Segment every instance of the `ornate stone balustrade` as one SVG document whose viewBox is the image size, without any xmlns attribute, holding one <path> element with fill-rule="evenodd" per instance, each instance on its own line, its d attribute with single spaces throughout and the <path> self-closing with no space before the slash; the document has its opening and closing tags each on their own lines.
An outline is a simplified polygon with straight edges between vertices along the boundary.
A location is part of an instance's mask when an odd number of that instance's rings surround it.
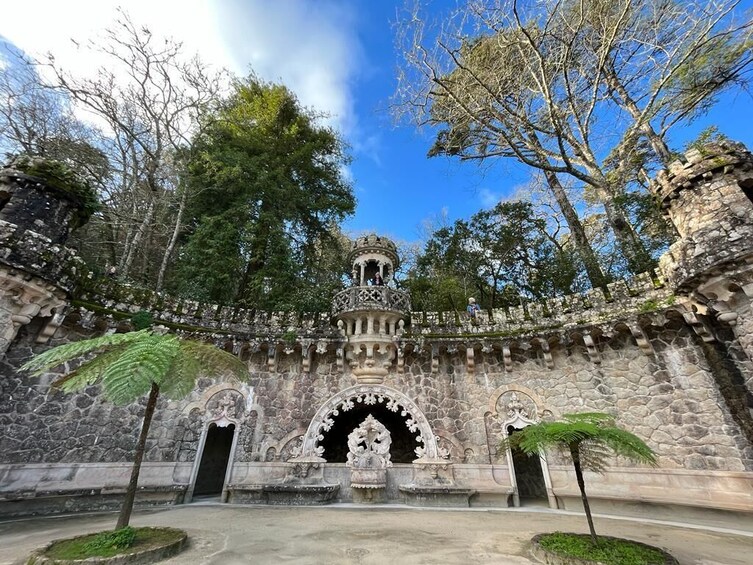
<svg viewBox="0 0 753 565">
<path fill-rule="evenodd" d="M 354 286 L 336 294 L 332 302 L 332 315 L 363 310 L 386 310 L 407 313 L 411 311 L 410 298 L 408 293 L 400 291 L 384 286 Z"/>
</svg>

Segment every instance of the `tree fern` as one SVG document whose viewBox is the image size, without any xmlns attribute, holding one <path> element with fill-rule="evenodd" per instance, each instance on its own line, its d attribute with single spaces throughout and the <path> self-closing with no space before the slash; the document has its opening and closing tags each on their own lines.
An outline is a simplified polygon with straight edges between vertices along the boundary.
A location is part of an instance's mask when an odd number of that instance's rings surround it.
<svg viewBox="0 0 753 565">
<path fill-rule="evenodd" d="M 106 350 L 116 346 L 140 340 L 146 335 L 150 334 L 149 330 L 140 330 L 142 331 L 117 334 L 112 334 L 62 345 L 35 356 L 22 366 L 21 370 L 27 370 L 37 376 L 74 359 L 81 358 L 88 354 Z"/>
<path fill-rule="evenodd" d="M 193 390 L 197 379 L 201 374 L 216 375 L 228 372 L 241 380 L 247 377 L 246 365 L 238 358 L 209 344 L 180 339 L 171 335 L 158 335 L 148 329 L 120 334 L 113 334 L 63 345 L 34 357 L 20 368 L 38 376 L 73 360 L 81 360 L 77 367 L 54 380 L 52 385 L 66 392 L 72 392 L 96 383 L 101 384 L 105 398 L 116 404 L 127 404 L 149 394 L 135 456 L 131 477 L 116 528 L 128 526 L 132 509 L 149 427 L 160 391 L 173 398 L 183 398 Z"/>
<path fill-rule="evenodd" d="M 592 539 L 597 544 L 597 539 L 586 493 L 582 468 L 601 473 L 606 469 L 609 458 L 615 455 L 624 457 L 628 459 L 652 465 L 656 464 L 655 454 L 643 441 L 633 434 L 616 426 L 615 420 L 611 415 L 602 413 L 581 413 L 579 414 L 565 414 L 562 421 L 542 422 L 517 431 L 501 442 L 500 449 L 517 448 L 527 454 L 536 456 L 551 448 L 558 448 L 572 459 Z"/>
</svg>

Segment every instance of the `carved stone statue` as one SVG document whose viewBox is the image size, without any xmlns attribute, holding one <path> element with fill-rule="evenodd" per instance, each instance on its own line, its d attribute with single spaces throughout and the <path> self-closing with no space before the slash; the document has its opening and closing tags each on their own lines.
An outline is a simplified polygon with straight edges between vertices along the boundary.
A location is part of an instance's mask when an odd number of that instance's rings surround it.
<svg viewBox="0 0 753 565">
<path fill-rule="evenodd" d="M 351 432 L 348 437 L 348 444 L 349 452 L 347 458 L 347 466 L 351 468 L 386 468 L 392 466 L 390 459 L 391 435 L 386 427 L 369 414 L 362 424 Z"/>
<path fill-rule="evenodd" d="M 369 414 L 365 420 L 348 436 L 348 444 L 349 452 L 347 458 L 347 465 L 351 470 L 351 487 L 357 489 L 383 489 L 386 485 L 386 468 L 393 466 L 390 457 L 391 436 L 386 427 Z"/>
</svg>

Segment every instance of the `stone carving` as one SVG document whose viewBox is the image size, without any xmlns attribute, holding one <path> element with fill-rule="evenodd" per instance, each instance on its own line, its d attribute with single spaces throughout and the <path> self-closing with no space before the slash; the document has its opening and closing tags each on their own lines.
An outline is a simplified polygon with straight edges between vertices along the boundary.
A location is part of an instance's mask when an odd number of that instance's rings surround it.
<svg viewBox="0 0 753 565">
<path fill-rule="evenodd" d="M 286 462 L 290 459 L 300 456 L 303 437 L 299 436 L 292 439 L 286 443 L 280 451 L 280 460 Z"/>
<path fill-rule="evenodd" d="M 519 415 L 526 418 L 530 418 L 530 417 L 523 403 L 519 399 L 516 392 L 512 392 L 509 401 L 506 406 L 507 410 L 507 414 L 508 418 L 514 418 Z"/>
<path fill-rule="evenodd" d="M 496 403 L 497 413 L 504 418 L 503 425 L 505 431 L 509 425 L 516 429 L 520 429 L 528 425 L 537 421 L 538 410 L 534 400 L 524 392 L 512 390 L 506 392 L 499 397 Z"/>
<path fill-rule="evenodd" d="M 348 445 L 349 451 L 346 464 L 351 470 L 351 487 L 358 489 L 383 489 L 386 485 L 386 468 L 393 466 L 390 458 L 391 436 L 385 426 L 369 414 L 365 420 L 348 436 Z"/>
<path fill-rule="evenodd" d="M 323 404 L 312 420 L 304 436 L 301 457 L 315 457 L 324 458 L 324 447 L 317 444 L 324 439 L 324 434 L 329 431 L 334 423 L 334 419 L 342 412 L 346 412 L 354 407 L 358 403 L 366 405 L 384 404 L 387 409 L 393 412 L 397 412 L 406 419 L 406 425 L 412 433 L 418 433 L 416 441 L 422 445 L 416 447 L 415 452 L 418 458 L 439 459 L 436 439 L 427 420 L 416 404 L 402 393 L 383 385 L 358 385 L 342 391 L 331 398 Z"/>
<path fill-rule="evenodd" d="M 385 426 L 369 414 L 365 420 L 348 436 L 348 445 L 349 451 L 346 465 L 351 468 L 386 468 L 392 466 L 390 458 L 391 435 Z"/>
<path fill-rule="evenodd" d="M 221 427 L 225 427 L 231 424 L 238 424 L 243 410 L 244 404 L 242 395 L 237 391 L 233 389 L 226 389 L 215 394 L 207 401 L 206 408 L 206 418 L 208 422 L 212 422 Z"/>
</svg>

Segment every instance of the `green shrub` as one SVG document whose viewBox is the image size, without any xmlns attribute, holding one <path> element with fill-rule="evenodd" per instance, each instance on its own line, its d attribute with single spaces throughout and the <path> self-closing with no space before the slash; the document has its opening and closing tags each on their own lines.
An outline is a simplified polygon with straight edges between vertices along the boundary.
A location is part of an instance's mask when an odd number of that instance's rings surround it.
<svg viewBox="0 0 753 565">
<path fill-rule="evenodd" d="M 137 312 L 131 316 L 131 321 L 135 330 L 150 329 L 154 322 L 153 316 L 149 311 L 142 310 Z"/>
<path fill-rule="evenodd" d="M 108 553 L 113 550 L 121 550 L 126 549 L 132 545 L 136 536 L 136 532 L 134 528 L 128 526 L 118 530 L 106 532 L 102 532 L 96 535 L 85 544 L 83 548 L 86 552 L 92 555 L 96 555 L 104 553 Z"/>
<path fill-rule="evenodd" d="M 573 557 L 598 562 L 604 565 L 664 565 L 666 556 L 660 550 L 629 540 L 605 537 L 601 537 L 597 545 L 593 544 L 589 536 L 585 534 L 555 532 L 550 534 L 545 534 L 539 537 L 539 544 L 547 550 L 562 556 Z"/>
</svg>

